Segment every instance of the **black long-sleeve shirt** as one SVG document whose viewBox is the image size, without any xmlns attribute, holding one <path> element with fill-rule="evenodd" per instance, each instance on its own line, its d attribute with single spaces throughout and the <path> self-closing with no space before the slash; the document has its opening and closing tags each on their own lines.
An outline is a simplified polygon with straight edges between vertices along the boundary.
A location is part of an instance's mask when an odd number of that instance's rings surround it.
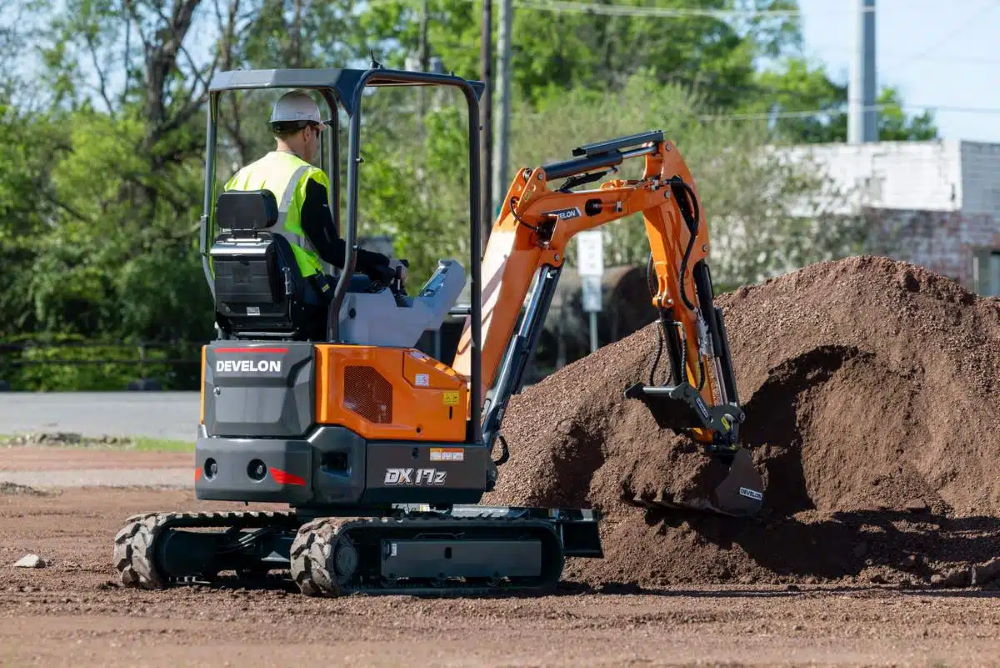
<svg viewBox="0 0 1000 668">
<path fill-rule="evenodd" d="M 306 185 L 306 196 L 301 209 L 301 224 L 304 234 L 323 260 L 339 268 L 343 268 L 347 243 L 338 235 L 328 203 L 326 187 L 320 183 L 310 178 Z M 357 252 L 356 271 L 364 273 L 374 278 L 378 277 L 381 269 L 388 266 L 389 258 L 384 255 L 359 248 Z"/>
</svg>

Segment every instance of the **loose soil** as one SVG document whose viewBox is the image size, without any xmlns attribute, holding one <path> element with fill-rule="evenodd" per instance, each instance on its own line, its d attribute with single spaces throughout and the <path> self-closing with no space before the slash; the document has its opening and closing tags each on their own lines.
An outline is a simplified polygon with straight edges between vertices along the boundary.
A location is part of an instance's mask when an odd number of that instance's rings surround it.
<svg viewBox="0 0 1000 668">
<path fill-rule="evenodd" d="M 126 515 L 146 510 L 234 508 L 230 505 L 194 502 L 192 492 L 139 489 L 76 488 L 51 497 L 0 496 L 0 665 L 82 666 L 287 665 L 501 665 L 505 666 L 578 665 L 995 665 L 1000 654 L 1000 593 L 971 590 L 904 590 L 886 587 L 762 586 L 677 586 L 653 589 L 594 587 L 565 582 L 555 595 L 542 597 L 422 598 L 403 596 L 358 596 L 341 599 L 311 599 L 296 593 L 286 579 L 245 585 L 224 578 L 215 585 L 156 591 L 126 590 L 115 585 L 110 560 L 112 538 Z M 43 569 L 15 569 L 11 564 L 26 553 L 37 553 L 51 565 Z"/>
<path fill-rule="evenodd" d="M 754 521 L 642 506 L 664 497 L 693 504 L 710 492 L 725 474 L 725 468 L 702 455 L 688 440 L 660 427 L 643 402 L 622 399 L 622 389 L 636 382 L 665 381 L 664 359 L 653 373 L 659 341 L 655 324 L 572 365 L 529 388 L 511 402 L 503 427 L 512 454 L 488 503 L 596 507 L 604 513 L 603 538 L 607 559 L 571 562 L 568 573 L 591 584 L 618 582 L 657 586 L 674 583 L 874 582 L 988 585 L 1000 572 L 1000 475 L 995 461 L 1000 453 L 1000 300 L 977 298 L 952 281 L 915 266 L 883 258 L 862 257 L 821 264 L 721 297 L 747 420 L 742 434 L 766 483 L 766 510 Z"/>
<path fill-rule="evenodd" d="M 140 511 L 232 509 L 236 504 L 195 502 L 191 490 L 67 488 L 43 496 L 8 486 L 0 494 L 0 665 L 401 665 L 997 665 L 1000 649 L 1000 590 L 995 589 L 1000 545 L 1000 484 L 996 472 L 1000 302 L 977 300 L 950 282 L 907 265 L 864 258 L 817 266 L 722 298 L 747 413 L 746 440 L 768 482 L 767 508 L 759 520 L 739 520 L 638 506 L 663 494 L 695 500 L 718 471 L 682 438 L 659 429 L 642 404 L 619 399 L 625 385 L 647 379 L 656 348 L 655 331 L 647 329 L 574 365 L 516 398 L 504 428 L 513 453 L 491 502 L 600 507 L 607 560 L 572 560 L 556 594 L 542 597 L 425 598 L 383 595 L 314 600 L 297 594 L 287 578 L 247 583 L 224 577 L 214 584 L 150 592 L 118 588 L 110 559 L 112 538 L 126 516 Z M 27 447 L 0 449 L 0 470 L 61 473 L 70 456 L 76 469 L 126 471 L 190 466 L 190 455 Z M 11 564 L 26 553 L 37 553 L 50 564 L 44 569 L 15 569 Z"/>
</svg>

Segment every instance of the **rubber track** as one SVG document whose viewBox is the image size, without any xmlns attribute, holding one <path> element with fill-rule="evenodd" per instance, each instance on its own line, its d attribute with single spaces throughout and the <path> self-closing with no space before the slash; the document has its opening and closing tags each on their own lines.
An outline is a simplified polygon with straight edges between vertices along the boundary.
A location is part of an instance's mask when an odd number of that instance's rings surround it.
<svg viewBox="0 0 1000 668">
<path fill-rule="evenodd" d="M 290 557 L 292 578 L 305 595 L 332 597 L 356 593 L 375 594 L 407 594 L 411 595 L 448 593 L 466 595 L 478 595 L 512 590 L 544 592 L 555 588 L 561 574 L 563 557 L 557 537 L 553 536 L 559 548 L 558 566 L 546 579 L 531 584 L 495 586 L 477 586 L 465 584 L 434 586 L 419 585 L 389 586 L 361 586 L 336 572 L 334 557 L 338 540 L 343 540 L 349 532 L 360 530 L 412 530 L 415 534 L 425 530 L 449 530 L 466 523 L 469 528 L 491 526 L 498 528 L 549 528 L 544 520 L 513 518 L 451 517 L 408 517 L 401 518 L 379 518 L 348 520 L 341 518 L 320 518 L 302 525 L 292 545 Z"/>
<path fill-rule="evenodd" d="M 115 536 L 113 556 L 114 565 L 122 585 L 126 587 L 148 589 L 163 589 L 176 581 L 161 574 L 155 566 L 155 541 L 164 530 L 178 528 L 258 528 L 279 525 L 295 528 L 302 521 L 292 512 L 269 512 L 245 511 L 241 512 L 205 512 L 145 513 L 128 517 L 125 525 Z"/>
</svg>

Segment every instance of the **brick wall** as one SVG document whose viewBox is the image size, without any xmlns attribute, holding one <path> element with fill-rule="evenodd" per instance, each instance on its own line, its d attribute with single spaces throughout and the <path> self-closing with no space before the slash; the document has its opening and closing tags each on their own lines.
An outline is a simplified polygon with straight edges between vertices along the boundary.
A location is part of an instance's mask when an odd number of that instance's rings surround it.
<svg viewBox="0 0 1000 668">
<path fill-rule="evenodd" d="M 810 160 L 828 175 L 841 195 L 828 209 L 836 214 L 856 215 L 859 210 L 869 223 L 869 251 L 922 265 L 956 280 L 970 290 L 983 291 L 982 277 L 976 275 L 976 261 L 993 252 L 1000 252 L 1000 144 L 949 140 L 935 140 L 923 142 L 881 142 L 857 145 L 835 144 L 800 146 L 782 150 L 792 160 Z"/>
<path fill-rule="evenodd" d="M 871 225 L 869 243 L 872 252 L 921 265 L 957 281 L 974 292 L 979 289 L 974 276 L 974 258 L 983 252 L 1000 251 L 1000 220 L 989 213 L 968 213 L 960 211 L 934 211 L 907 209 L 891 209 L 866 207 L 863 214 Z"/>
</svg>

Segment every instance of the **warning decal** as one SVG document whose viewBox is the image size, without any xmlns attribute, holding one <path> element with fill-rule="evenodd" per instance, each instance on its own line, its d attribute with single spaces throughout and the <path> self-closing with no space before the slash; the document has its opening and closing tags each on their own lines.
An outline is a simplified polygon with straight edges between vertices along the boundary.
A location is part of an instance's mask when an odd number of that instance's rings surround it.
<svg viewBox="0 0 1000 668">
<path fill-rule="evenodd" d="M 450 461 L 459 462 L 464 461 L 464 448 L 430 448 L 430 461 L 440 462 L 443 461 Z"/>
</svg>

